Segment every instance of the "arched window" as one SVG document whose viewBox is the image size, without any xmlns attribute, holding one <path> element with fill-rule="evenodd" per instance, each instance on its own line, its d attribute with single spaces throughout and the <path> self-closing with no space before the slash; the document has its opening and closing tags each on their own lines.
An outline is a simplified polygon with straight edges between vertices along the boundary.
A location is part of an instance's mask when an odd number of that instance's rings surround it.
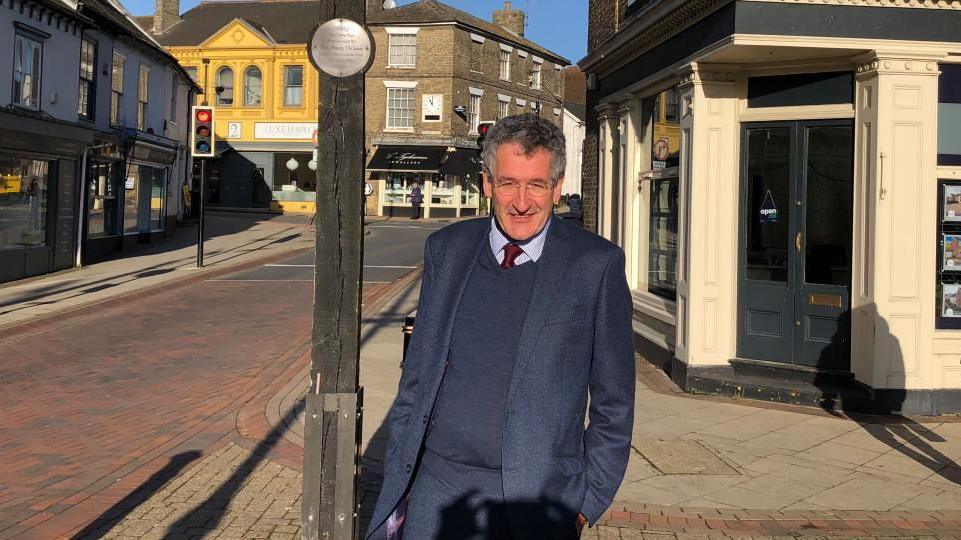
<svg viewBox="0 0 961 540">
<path fill-rule="evenodd" d="M 233 71 L 228 67 L 222 67 L 217 71 L 216 80 L 216 89 L 217 97 L 216 101 L 217 105 L 230 106 L 233 104 L 233 96 L 234 80 Z"/>
<path fill-rule="evenodd" d="M 251 66 L 245 71 L 244 80 L 244 106 L 260 106 L 262 97 L 262 74 L 260 69 L 255 66 Z"/>
</svg>

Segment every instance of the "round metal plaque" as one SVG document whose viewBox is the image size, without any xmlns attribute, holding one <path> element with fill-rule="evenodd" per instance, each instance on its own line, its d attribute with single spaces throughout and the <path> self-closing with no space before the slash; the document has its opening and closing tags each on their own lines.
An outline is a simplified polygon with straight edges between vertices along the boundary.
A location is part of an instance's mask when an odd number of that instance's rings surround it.
<svg viewBox="0 0 961 540">
<path fill-rule="evenodd" d="M 364 27 L 349 19 L 337 18 L 328 21 L 318 26 L 312 34 L 308 52 L 312 61 L 317 68 L 331 76 L 338 77 L 347 77 L 366 70 L 370 62 L 372 54 L 372 44 L 370 35 Z"/>
</svg>

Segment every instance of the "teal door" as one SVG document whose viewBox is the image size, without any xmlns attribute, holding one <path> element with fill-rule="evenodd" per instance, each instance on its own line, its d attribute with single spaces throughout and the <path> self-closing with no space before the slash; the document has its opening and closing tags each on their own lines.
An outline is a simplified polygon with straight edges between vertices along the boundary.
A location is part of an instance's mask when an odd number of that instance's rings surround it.
<svg viewBox="0 0 961 540">
<path fill-rule="evenodd" d="M 742 181 L 738 318 L 738 357 L 823 368 L 850 370 L 850 304 L 853 186 L 853 122 L 846 120 L 744 124 L 742 138 Z"/>
</svg>

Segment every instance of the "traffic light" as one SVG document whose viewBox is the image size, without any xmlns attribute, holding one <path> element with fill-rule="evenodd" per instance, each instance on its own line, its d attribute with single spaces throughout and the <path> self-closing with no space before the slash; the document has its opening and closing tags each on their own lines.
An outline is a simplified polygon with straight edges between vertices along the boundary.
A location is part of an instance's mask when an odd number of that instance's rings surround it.
<svg viewBox="0 0 961 540">
<path fill-rule="evenodd" d="M 214 108 L 209 106 L 193 106 L 192 111 L 191 142 L 191 153 L 192 157 L 214 157 L 215 146 L 214 143 Z"/>
<path fill-rule="evenodd" d="M 483 150 L 483 142 L 487 134 L 494 124 L 491 122 L 485 122 L 479 124 L 477 128 L 478 137 L 477 142 L 479 148 Z"/>
</svg>

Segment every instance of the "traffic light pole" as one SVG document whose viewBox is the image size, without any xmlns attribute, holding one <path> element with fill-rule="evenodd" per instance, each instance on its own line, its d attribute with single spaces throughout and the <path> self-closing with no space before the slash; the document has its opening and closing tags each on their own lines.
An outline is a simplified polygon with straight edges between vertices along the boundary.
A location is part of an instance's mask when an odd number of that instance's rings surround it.
<svg viewBox="0 0 961 540">
<path fill-rule="evenodd" d="M 204 267 L 204 239 L 205 217 L 205 205 L 204 201 L 205 187 L 205 167 L 206 159 L 200 158 L 200 181 L 198 203 L 199 214 L 196 265 L 198 269 Z"/>
</svg>

